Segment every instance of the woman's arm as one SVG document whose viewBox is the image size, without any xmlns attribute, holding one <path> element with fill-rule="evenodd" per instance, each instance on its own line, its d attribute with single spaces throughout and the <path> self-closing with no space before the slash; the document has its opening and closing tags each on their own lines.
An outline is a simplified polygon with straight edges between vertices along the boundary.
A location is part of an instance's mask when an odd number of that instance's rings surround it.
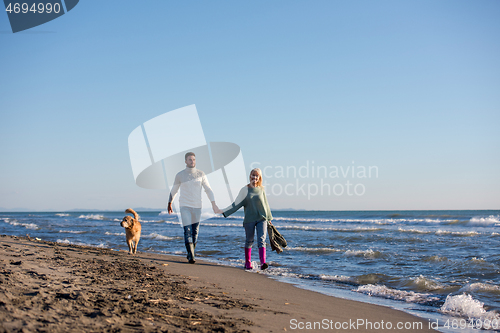
<svg viewBox="0 0 500 333">
<path fill-rule="evenodd" d="M 235 201 L 228 207 L 224 209 L 222 213 L 224 217 L 227 217 L 235 212 L 242 207 L 246 205 L 246 200 L 248 192 L 248 187 L 244 186 L 240 191 Z"/>
</svg>

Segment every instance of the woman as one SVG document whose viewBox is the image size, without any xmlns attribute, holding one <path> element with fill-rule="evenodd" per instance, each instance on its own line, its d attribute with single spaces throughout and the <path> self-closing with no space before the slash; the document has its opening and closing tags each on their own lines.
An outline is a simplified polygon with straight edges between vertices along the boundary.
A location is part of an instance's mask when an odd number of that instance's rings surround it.
<svg viewBox="0 0 500 333">
<path fill-rule="evenodd" d="M 220 211 L 224 217 L 228 217 L 243 206 L 244 208 L 244 216 L 243 225 L 245 229 L 246 236 L 245 249 L 245 269 L 252 269 L 251 256 L 251 249 L 254 242 L 255 231 L 257 231 L 258 244 L 260 261 L 262 270 L 268 268 L 266 261 L 266 250 L 267 222 L 272 220 L 271 211 L 268 204 L 267 199 L 262 182 L 262 173 L 259 168 L 255 168 L 250 173 L 250 183 L 241 189 L 234 203 L 223 211 Z"/>
</svg>

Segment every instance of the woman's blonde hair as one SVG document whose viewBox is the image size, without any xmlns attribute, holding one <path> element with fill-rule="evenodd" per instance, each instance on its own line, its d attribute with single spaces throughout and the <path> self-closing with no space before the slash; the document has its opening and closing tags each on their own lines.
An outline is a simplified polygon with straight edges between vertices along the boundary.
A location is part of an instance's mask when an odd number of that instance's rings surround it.
<svg viewBox="0 0 500 333">
<path fill-rule="evenodd" d="M 258 174 L 259 175 L 259 179 L 256 184 L 256 186 L 261 186 L 262 188 L 262 182 L 263 182 L 261 169 L 259 168 L 255 168 L 251 170 L 249 178 L 251 177 L 252 173 L 254 173 L 254 172 Z"/>
</svg>

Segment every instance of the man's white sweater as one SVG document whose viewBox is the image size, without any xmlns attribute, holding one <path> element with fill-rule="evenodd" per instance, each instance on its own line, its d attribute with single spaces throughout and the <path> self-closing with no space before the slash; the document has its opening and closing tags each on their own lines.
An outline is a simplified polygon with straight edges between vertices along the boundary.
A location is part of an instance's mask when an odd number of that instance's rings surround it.
<svg viewBox="0 0 500 333">
<path fill-rule="evenodd" d="M 188 167 L 177 174 L 173 186 L 170 192 L 171 196 L 169 201 L 172 202 L 180 188 L 180 195 L 179 202 L 180 206 L 196 208 L 202 208 L 202 203 L 201 192 L 202 186 L 211 202 L 215 201 L 213 192 L 203 171 L 193 168 L 188 168 Z"/>
</svg>

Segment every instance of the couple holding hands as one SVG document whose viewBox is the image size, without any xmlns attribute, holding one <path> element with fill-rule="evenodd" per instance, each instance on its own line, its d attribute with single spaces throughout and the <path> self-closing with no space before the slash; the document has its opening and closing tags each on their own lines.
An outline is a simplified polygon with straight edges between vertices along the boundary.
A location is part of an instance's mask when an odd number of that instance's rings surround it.
<svg viewBox="0 0 500 333">
<path fill-rule="evenodd" d="M 185 155 L 186 168 L 178 173 L 175 178 L 174 184 L 171 190 L 168 205 L 168 214 L 173 213 L 172 202 L 180 188 L 180 195 L 179 200 L 181 217 L 184 228 L 184 238 L 187 251 L 187 258 L 190 263 L 195 264 L 195 250 L 198 237 L 202 205 L 201 190 L 204 189 L 211 202 L 214 213 L 227 217 L 244 206 L 244 216 L 243 225 L 246 234 L 245 249 L 245 269 L 252 269 L 251 254 L 256 230 L 257 234 L 261 270 L 268 268 L 266 261 L 266 248 L 267 222 L 272 220 L 272 216 L 262 182 L 262 171 L 257 168 L 250 172 L 250 183 L 242 188 L 234 202 L 223 211 L 216 206 L 213 192 L 203 171 L 196 168 L 196 158 L 194 153 L 188 151 Z"/>
</svg>

